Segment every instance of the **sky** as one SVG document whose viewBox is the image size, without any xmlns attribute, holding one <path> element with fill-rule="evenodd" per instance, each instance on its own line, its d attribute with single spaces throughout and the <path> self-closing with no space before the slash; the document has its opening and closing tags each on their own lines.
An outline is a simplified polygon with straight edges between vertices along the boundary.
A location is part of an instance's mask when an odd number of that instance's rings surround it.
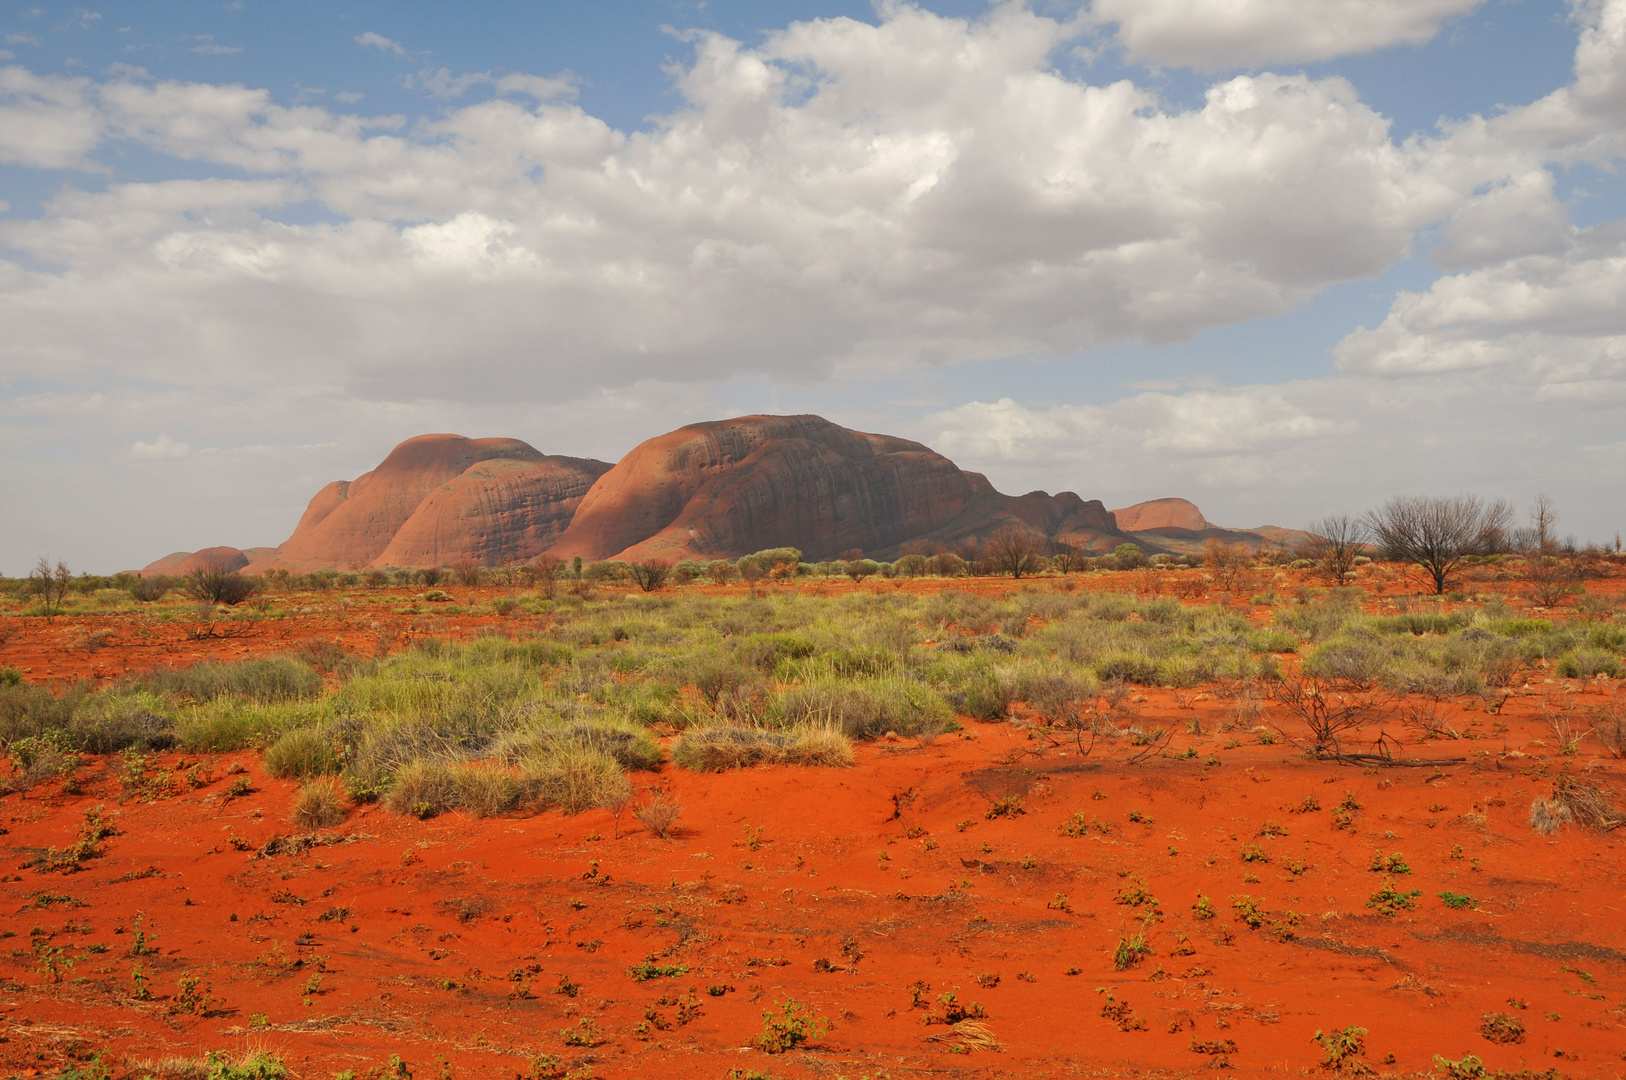
<svg viewBox="0 0 1626 1080">
<path fill-rule="evenodd" d="M 1011 493 L 1070 490 L 1111 507 L 1181 495 L 1222 525 L 1301 527 L 1325 514 L 1364 511 L 1397 494 L 1476 494 L 1525 506 L 1540 491 L 1556 500 L 1561 534 L 1613 545 L 1626 510 L 1626 0 L 887 0 L 600 0 L 594 3 L 170 2 L 0 5 L 0 574 L 25 574 L 39 556 L 97 573 L 137 567 L 175 550 L 280 544 L 321 485 L 365 473 L 402 439 L 429 431 L 522 438 L 544 452 L 616 460 L 641 441 L 688 423 L 756 412 L 815 412 L 848 426 L 918 439 Z"/>
</svg>

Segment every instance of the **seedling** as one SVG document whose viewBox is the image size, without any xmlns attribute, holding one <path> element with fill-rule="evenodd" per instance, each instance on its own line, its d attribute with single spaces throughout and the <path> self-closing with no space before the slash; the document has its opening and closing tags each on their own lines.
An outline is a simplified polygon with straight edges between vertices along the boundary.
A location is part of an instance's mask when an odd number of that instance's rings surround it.
<svg viewBox="0 0 1626 1080">
<path fill-rule="evenodd" d="M 1376 851 L 1373 856 L 1369 865 L 1369 871 L 1385 873 L 1410 875 L 1411 870 L 1404 857 L 1401 853 L 1394 853 L 1386 856 L 1380 851 Z"/>
<path fill-rule="evenodd" d="M 654 962 L 654 958 L 650 957 L 628 969 L 629 976 L 639 983 L 663 977 L 676 977 L 687 973 L 687 967 L 681 964 L 661 965 Z"/>
<path fill-rule="evenodd" d="M 594 1021 L 587 1017 L 582 1017 L 574 1028 L 563 1028 L 558 1031 L 565 1045 L 590 1048 L 601 1045 L 604 1041 Z"/>
<path fill-rule="evenodd" d="M 1018 797 L 1013 795 L 997 801 L 992 804 L 985 815 L 986 819 L 991 820 L 1002 817 L 1013 817 L 1020 816 L 1026 813 Z"/>
<path fill-rule="evenodd" d="M 1216 911 L 1208 897 L 1200 894 L 1192 907 L 1193 918 L 1200 920 L 1209 920 L 1215 917 Z"/>
<path fill-rule="evenodd" d="M 1133 1011 L 1128 1000 L 1118 1001 L 1112 993 L 1105 988 L 1097 988 L 1097 993 L 1105 994 L 1100 1015 L 1114 1022 L 1120 1030 L 1126 1032 L 1147 1029 L 1146 1021 L 1141 1015 Z"/>
<path fill-rule="evenodd" d="M 1456 909 L 1468 909 L 1476 907 L 1476 903 L 1470 895 L 1445 891 L 1438 895 L 1446 907 Z"/>
</svg>

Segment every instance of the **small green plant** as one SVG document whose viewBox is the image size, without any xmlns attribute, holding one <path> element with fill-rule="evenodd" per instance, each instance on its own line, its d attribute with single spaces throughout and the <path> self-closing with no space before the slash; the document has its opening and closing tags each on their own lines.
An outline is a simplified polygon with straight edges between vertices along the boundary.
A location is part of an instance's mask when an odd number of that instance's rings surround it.
<svg viewBox="0 0 1626 1080">
<path fill-rule="evenodd" d="M 1481 1059 L 1470 1054 L 1455 1062 L 1439 1055 L 1433 1056 L 1433 1067 L 1444 1074 L 1448 1080 L 1484 1080 L 1491 1075 L 1486 1069 Z"/>
<path fill-rule="evenodd" d="M 1128 815 L 1128 820 L 1132 823 L 1140 823 L 1148 825 L 1154 824 L 1153 819 L 1138 809 L 1132 809 Z"/>
<path fill-rule="evenodd" d="M 1200 920 L 1209 920 L 1215 917 L 1216 911 L 1207 895 L 1199 895 L 1192 907 L 1193 918 Z"/>
<path fill-rule="evenodd" d="M 1378 914 L 1388 917 L 1396 916 L 1399 911 L 1416 909 L 1415 898 L 1423 895 L 1421 890 L 1399 891 L 1391 880 L 1385 879 L 1380 888 L 1369 897 L 1366 906 L 1375 910 Z"/>
<path fill-rule="evenodd" d="M 150 1000 L 152 996 L 143 966 L 138 963 L 133 965 L 131 970 L 132 996 L 135 1000 Z"/>
<path fill-rule="evenodd" d="M 161 936 L 156 934 L 149 934 L 143 930 L 142 925 L 144 914 L 138 912 L 133 921 L 132 937 L 129 955 L 134 956 L 148 955 L 155 951 L 150 944 Z"/>
<path fill-rule="evenodd" d="M 1284 837 L 1288 835 L 1287 830 L 1273 819 L 1268 819 L 1260 828 L 1257 835 L 1264 838 L 1280 837 Z"/>
<path fill-rule="evenodd" d="M 661 965 L 655 963 L 653 958 L 646 958 L 645 960 L 628 968 L 628 974 L 634 981 L 643 982 L 658 978 L 680 976 L 687 973 L 687 967 L 681 964 Z"/>
<path fill-rule="evenodd" d="M 1160 907 L 1156 897 L 1150 893 L 1147 883 L 1142 880 L 1131 878 L 1119 891 L 1114 899 L 1115 903 L 1132 907 L 1146 906 L 1152 909 Z"/>
<path fill-rule="evenodd" d="M 1231 896 L 1232 906 L 1238 919 L 1250 927 L 1256 929 L 1263 924 L 1266 914 L 1260 901 L 1246 894 Z"/>
<path fill-rule="evenodd" d="M 992 804 L 984 815 L 986 819 L 991 820 L 1003 817 L 1014 817 L 1024 815 L 1026 812 L 1017 796 L 1012 795 L 997 801 Z"/>
<path fill-rule="evenodd" d="M 1113 953 L 1113 961 L 1115 969 L 1121 971 L 1126 970 L 1138 963 L 1146 957 L 1152 955 L 1153 951 L 1144 930 L 1132 935 L 1120 937 Z"/>
<path fill-rule="evenodd" d="M 601 1045 L 604 1041 L 594 1021 L 587 1017 L 581 1017 L 576 1026 L 559 1029 L 559 1033 L 565 1045 L 590 1048 Z"/>
<path fill-rule="evenodd" d="M 792 997 L 778 1004 L 778 1011 L 768 1010 L 763 1012 L 763 1028 L 751 1044 L 767 1054 L 781 1054 L 816 1039 L 832 1029 L 830 1022 L 822 1017 L 816 1017 L 812 1009 Z"/>
<path fill-rule="evenodd" d="M 1472 897 L 1466 894 L 1444 891 L 1438 895 L 1446 907 L 1456 909 L 1467 909 L 1474 908 L 1476 904 Z"/>
<path fill-rule="evenodd" d="M 765 830 L 763 826 L 745 826 L 743 845 L 749 850 L 754 851 L 759 850 L 763 843 L 763 834 Z"/>
<path fill-rule="evenodd" d="M 1353 1026 L 1343 1028 L 1325 1032 L 1318 1030 L 1311 1039 L 1322 1047 L 1323 1054 L 1320 1064 L 1322 1068 L 1340 1072 L 1347 1070 L 1357 1073 L 1371 1072 L 1359 1059 L 1364 1054 L 1367 1029 Z"/>
<path fill-rule="evenodd" d="M 1374 853 L 1369 866 L 1369 871 L 1382 873 L 1410 875 L 1412 871 L 1401 853 L 1395 853 L 1385 856 L 1383 852 L 1379 851 Z"/>
<path fill-rule="evenodd" d="M 1524 1042 L 1525 1030 L 1521 1021 L 1508 1013 L 1493 1012 L 1483 1014 L 1479 1032 L 1487 1040 L 1496 1044 L 1512 1044 Z"/>
<path fill-rule="evenodd" d="M 168 1011 L 172 1014 L 190 1014 L 198 1016 L 207 1016 L 218 1003 L 211 1000 L 209 994 L 210 986 L 198 977 L 188 974 L 183 974 L 178 978 L 176 992 L 171 999 Z"/>
<path fill-rule="evenodd" d="M 1268 863 L 1270 860 L 1268 852 L 1260 845 L 1243 845 L 1241 851 L 1241 860 L 1248 863 Z"/>
<path fill-rule="evenodd" d="M 74 965 L 74 961 L 65 955 L 65 948 L 51 945 L 48 939 L 41 938 L 35 945 L 36 969 L 49 982 L 56 983 L 61 981 L 65 970 L 70 970 Z"/>
</svg>

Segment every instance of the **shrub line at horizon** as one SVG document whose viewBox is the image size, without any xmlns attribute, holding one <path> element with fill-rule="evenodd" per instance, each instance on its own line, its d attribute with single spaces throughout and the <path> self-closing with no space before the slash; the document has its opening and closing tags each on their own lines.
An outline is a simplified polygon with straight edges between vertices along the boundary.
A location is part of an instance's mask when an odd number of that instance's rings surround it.
<svg viewBox="0 0 1626 1080">
<path fill-rule="evenodd" d="M 59 691 L 0 678 L 0 744 L 33 776 L 63 765 L 73 752 L 265 750 L 268 772 L 307 783 L 334 776 L 350 802 L 378 799 L 397 812 L 424 817 L 460 808 L 476 816 L 555 807 L 570 811 L 627 805 L 639 774 L 661 768 L 668 754 L 656 737 L 673 737 L 669 757 L 676 767 L 708 770 L 774 764 L 838 767 L 852 763 L 852 741 L 896 736 L 926 739 L 957 729 L 959 716 L 994 721 L 1018 713 L 1036 723 L 1074 723 L 1129 684 L 1178 688 L 1275 680 L 1282 654 L 1298 653 L 1303 675 L 1336 686 L 1439 697 L 1485 693 L 1539 664 L 1565 677 L 1622 672 L 1626 635 L 1611 611 L 1577 612 L 1565 621 L 1522 618 L 1500 601 L 1383 615 L 1363 614 L 1360 588 L 1322 589 L 1276 608 L 1268 628 L 1229 607 L 1065 588 L 1018 590 L 999 598 L 953 589 L 927 593 L 887 590 L 666 590 L 524 596 L 518 608 L 546 624 L 537 632 L 460 642 L 426 639 L 383 659 L 327 658 L 328 680 L 294 655 L 163 671 Z M 309 821 L 334 818 L 333 787 L 309 786 Z M 758 562 L 761 578 L 783 571 L 791 559 L 778 552 Z"/>
</svg>

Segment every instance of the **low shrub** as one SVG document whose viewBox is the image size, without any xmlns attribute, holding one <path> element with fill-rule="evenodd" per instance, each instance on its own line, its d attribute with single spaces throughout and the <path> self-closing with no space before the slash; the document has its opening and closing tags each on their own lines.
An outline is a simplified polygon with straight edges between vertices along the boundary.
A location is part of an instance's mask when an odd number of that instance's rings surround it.
<svg viewBox="0 0 1626 1080">
<path fill-rule="evenodd" d="M 268 774 L 281 779 L 304 779 L 335 774 L 340 771 L 341 763 L 330 738 L 315 728 L 297 728 L 283 734 L 267 751 L 264 758 L 264 764 Z"/>
<path fill-rule="evenodd" d="M 450 764 L 444 761 L 420 759 L 408 762 L 397 770 L 383 800 L 385 805 L 393 811 L 424 819 L 446 812 L 456 806 L 458 793 L 456 779 Z"/>
<path fill-rule="evenodd" d="M 851 744 L 841 732 L 830 727 L 810 726 L 805 728 L 773 731 L 758 728 L 724 727 L 693 729 L 679 739 L 672 752 L 674 764 L 696 771 L 715 771 L 761 764 L 791 764 L 837 766 L 851 765 L 853 758 Z"/>
<path fill-rule="evenodd" d="M 476 818 L 490 817 L 511 811 L 521 802 L 523 787 L 510 770 L 489 762 L 462 762 L 452 767 L 452 775 L 458 807 Z"/>
<path fill-rule="evenodd" d="M 295 797 L 290 816 L 294 825 L 306 830 L 332 827 L 342 822 L 346 815 L 342 790 L 338 781 L 331 777 L 323 777 L 309 781 L 301 786 Z"/>
<path fill-rule="evenodd" d="M 580 744 L 560 743 L 551 748 L 530 754 L 521 760 L 520 767 L 527 788 L 539 802 L 573 814 L 589 809 L 614 807 L 628 801 L 631 796 L 631 785 L 616 759 L 602 750 Z"/>
</svg>

